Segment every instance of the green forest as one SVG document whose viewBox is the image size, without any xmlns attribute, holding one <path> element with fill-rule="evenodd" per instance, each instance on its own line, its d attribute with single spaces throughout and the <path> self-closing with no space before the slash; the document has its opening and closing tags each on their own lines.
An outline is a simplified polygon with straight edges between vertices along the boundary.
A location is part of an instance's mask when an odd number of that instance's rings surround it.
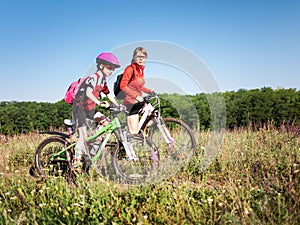
<svg viewBox="0 0 300 225">
<path fill-rule="evenodd" d="M 226 128 L 231 129 L 239 127 L 247 127 L 251 126 L 254 129 L 260 127 L 265 124 L 270 123 L 278 127 L 282 125 L 295 128 L 299 125 L 300 119 L 300 91 L 292 88 L 288 89 L 274 89 L 267 87 L 248 90 L 242 89 L 220 93 L 205 94 L 201 93 L 194 95 L 160 94 L 161 106 L 169 106 L 162 110 L 163 117 L 179 117 L 192 127 L 196 127 L 205 130 L 211 128 L 211 110 L 208 98 L 215 96 L 220 96 L 224 99 L 226 110 Z M 71 118 L 71 107 L 62 100 L 55 103 L 39 102 L 19 102 L 15 101 L 5 102 L 0 102 L 0 133 L 7 135 L 13 135 L 37 131 L 52 130 L 62 128 L 64 118 Z"/>
</svg>

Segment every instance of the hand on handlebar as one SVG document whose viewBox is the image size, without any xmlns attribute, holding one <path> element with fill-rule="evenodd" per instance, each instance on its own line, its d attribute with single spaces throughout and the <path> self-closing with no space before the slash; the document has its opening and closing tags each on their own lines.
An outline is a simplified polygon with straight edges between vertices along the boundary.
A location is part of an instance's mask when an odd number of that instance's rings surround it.
<svg viewBox="0 0 300 225">
<path fill-rule="evenodd" d="M 136 97 L 136 101 L 139 102 L 143 102 L 144 100 L 145 99 L 141 96 L 137 96 L 139 97 Z"/>
<path fill-rule="evenodd" d="M 157 94 L 155 90 L 152 90 L 149 95 L 154 97 L 158 95 Z"/>
<path fill-rule="evenodd" d="M 126 112 L 126 106 L 122 105 L 123 104 L 116 105 L 112 104 L 110 108 L 112 111 L 119 112 Z"/>
<path fill-rule="evenodd" d="M 102 101 L 101 103 L 100 101 L 100 107 L 109 108 L 110 107 L 110 103 L 106 101 Z"/>
<path fill-rule="evenodd" d="M 121 104 L 118 106 L 119 111 L 124 112 L 126 111 L 126 106 L 125 106 Z"/>
<path fill-rule="evenodd" d="M 154 91 L 153 90 L 150 94 L 144 97 L 144 101 L 147 102 L 148 102 L 153 98 L 157 96 L 157 93 Z"/>
</svg>

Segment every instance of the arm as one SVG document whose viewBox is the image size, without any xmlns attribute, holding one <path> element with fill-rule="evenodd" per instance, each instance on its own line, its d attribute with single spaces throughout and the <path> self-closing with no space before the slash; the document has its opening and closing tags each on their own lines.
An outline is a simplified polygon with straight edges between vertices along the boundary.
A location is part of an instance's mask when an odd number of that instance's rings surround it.
<svg viewBox="0 0 300 225">
<path fill-rule="evenodd" d="M 87 87 L 86 94 L 86 96 L 96 103 L 98 105 L 100 105 L 100 101 L 95 97 L 93 93 L 93 89 L 91 87 Z"/>
<path fill-rule="evenodd" d="M 113 103 L 115 106 L 119 106 L 119 105 L 115 98 L 113 94 L 110 93 L 106 95 L 109 101 Z"/>
<path fill-rule="evenodd" d="M 147 88 L 143 86 L 141 89 L 141 91 L 145 93 L 150 94 L 153 90 Z"/>
</svg>

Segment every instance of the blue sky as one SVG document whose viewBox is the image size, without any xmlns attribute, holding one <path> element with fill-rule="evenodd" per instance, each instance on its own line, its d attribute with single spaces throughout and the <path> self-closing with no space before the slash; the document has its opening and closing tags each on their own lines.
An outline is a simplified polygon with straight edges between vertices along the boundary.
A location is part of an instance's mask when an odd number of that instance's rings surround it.
<svg viewBox="0 0 300 225">
<path fill-rule="evenodd" d="M 107 51 L 128 43 L 155 40 L 173 43 L 187 49 L 197 55 L 211 70 L 221 91 L 260 88 L 265 86 L 275 88 L 279 87 L 300 89 L 300 1 L 275 1 L 257 0 L 247 1 L 233 0 L 223 1 L 219 0 L 205 1 L 200 0 L 172 1 L 159 1 L 155 0 L 147 1 L 109 1 L 91 0 L 81 1 L 59 0 L 1 0 L 0 15 L 0 25 L 1 29 L 0 42 L 0 73 L 1 77 L 0 90 L 0 101 L 32 101 L 55 102 L 62 99 L 66 89 L 71 82 L 84 74 L 95 58 L 100 52 Z M 194 94 L 202 90 L 187 82 L 183 82 L 178 75 L 167 79 L 178 79 L 179 86 L 184 85 L 185 93 Z M 151 70 L 151 64 L 147 64 L 146 75 L 160 72 L 165 75 L 172 70 L 158 71 Z M 150 56 L 152 49 L 147 49 Z"/>
</svg>

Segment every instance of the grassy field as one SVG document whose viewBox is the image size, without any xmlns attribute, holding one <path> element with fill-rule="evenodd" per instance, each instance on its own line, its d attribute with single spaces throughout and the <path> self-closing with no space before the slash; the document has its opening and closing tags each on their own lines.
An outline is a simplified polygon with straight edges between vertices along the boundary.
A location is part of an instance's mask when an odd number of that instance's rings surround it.
<svg viewBox="0 0 300 225">
<path fill-rule="evenodd" d="M 46 181 L 30 176 L 28 172 L 32 162 L 33 154 L 37 145 L 46 136 L 40 136 L 36 134 L 16 136 L 9 139 L 9 143 L 0 145 L 0 152 L 1 156 L 0 167 L 0 224 L 289 224 L 300 224 L 300 138 L 297 133 L 288 132 L 283 128 L 278 130 L 270 126 L 262 128 L 255 132 L 242 129 L 226 132 L 223 141 L 223 145 L 219 155 L 206 171 L 201 171 L 199 165 L 200 158 L 208 140 L 210 133 L 206 132 L 197 133 L 198 145 L 195 155 L 189 163 L 176 175 L 162 183 L 148 186 L 135 186 L 123 185 L 107 181 L 97 176 L 79 176 L 76 188 L 73 184 L 70 188 L 65 180 L 61 178 L 54 178 Z"/>
</svg>

